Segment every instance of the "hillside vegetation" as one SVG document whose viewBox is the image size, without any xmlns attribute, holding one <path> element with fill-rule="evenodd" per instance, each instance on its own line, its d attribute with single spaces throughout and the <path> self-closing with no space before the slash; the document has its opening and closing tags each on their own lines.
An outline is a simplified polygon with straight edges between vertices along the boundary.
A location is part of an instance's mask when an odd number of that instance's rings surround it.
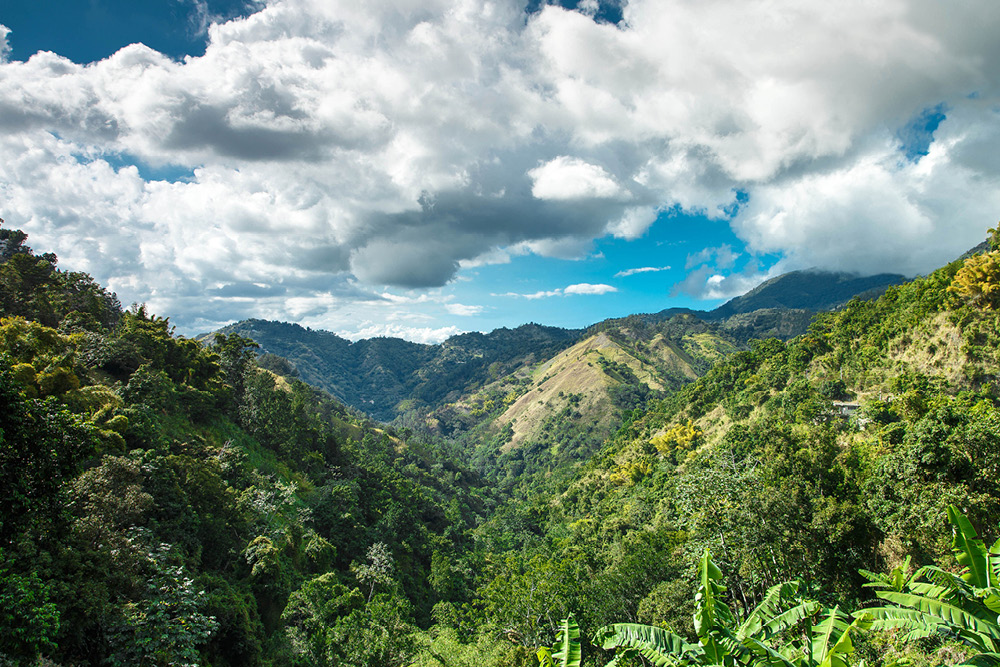
<svg viewBox="0 0 1000 667">
<path fill-rule="evenodd" d="M 447 354 L 476 360 L 475 345 L 513 335 L 535 337 L 538 347 L 470 362 L 487 373 L 419 409 L 401 387 L 435 386 L 431 375 L 392 373 L 391 350 L 408 350 L 449 368 L 443 348 L 409 348 L 390 341 L 365 347 L 369 368 L 397 379 L 402 405 L 392 426 L 377 423 L 296 378 L 296 366 L 276 356 L 257 356 L 253 341 L 236 332 L 222 333 L 203 344 L 174 335 L 168 320 L 137 306 L 126 309 L 86 275 L 59 270 L 54 256 L 34 254 L 17 231 L 0 233 L 0 664 L 453 666 L 604 665 L 780 665 L 788 667 L 997 664 L 999 569 L 989 551 L 1000 517 L 1000 350 L 1000 252 L 976 255 L 813 320 L 807 332 L 791 340 L 740 341 L 688 312 L 602 322 L 568 341 L 543 328 L 467 340 Z"/>
<path fill-rule="evenodd" d="M 174 335 L 167 319 L 153 316 L 141 306 L 122 311 L 116 299 L 83 274 L 58 270 L 55 255 L 34 255 L 19 232 L 0 230 L 0 512 L 0 664 L 35 664 L 40 654 L 55 664 L 131 665 L 400 664 L 412 655 L 438 596 L 441 557 L 467 548 L 467 532 L 494 503 L 470 470 L 435 445 L 407 441 L 300 381 L 283 379 L 256 366 L 252 342 L 237 335 L 218 335 L 208 347 Z"/>
<path fill-rule="evenodd" d="M 546 577 L 562 582 L 558 600 L 534 598 L 530 618 L 576 617 L 584 639 L 608 623 L 639 622 L 669 629 L 697 645 L 695 590 L 707 590 L 695 569 L 702 553 L 711 553 L 736 617 L 743 619 L 782 581 L 797 581 L 799 593 L 846 612 L 875 604 L 862 570 L 881 572 L 913 562 L 955 568 L 947 524 L 949 506 L 960 507 L 989 545 L 1000 518 L 1000 410 L 997 399 L 1000 358 L 998 351 L 997 276 L 981 268 L 989 262 L 974 257 L 888 291 L 876 301 L 852 300 L 843 310 L 818 316 L 807 333 L 790 342 L 760 341 L 714 365 L 708 373 L 631 418 L 589 463 L 558 490 L 530 498 L 494 516 L 477 534 L 511 551 L 486 593 L 517 598 L 517 589 L 506 582 L 517 576 L 525 587 Z M 923 644 L 905 644 L 902 635 L 857 630 L 854 642 L 868 664 L 953 664 L 972 654 L 954 631 L 930 631 Z M 500 627 L 512 625 L 538 643 L 558 632 L 555 625 L 527 623 L 496 602 L 491 620 Z"/>
</svg>

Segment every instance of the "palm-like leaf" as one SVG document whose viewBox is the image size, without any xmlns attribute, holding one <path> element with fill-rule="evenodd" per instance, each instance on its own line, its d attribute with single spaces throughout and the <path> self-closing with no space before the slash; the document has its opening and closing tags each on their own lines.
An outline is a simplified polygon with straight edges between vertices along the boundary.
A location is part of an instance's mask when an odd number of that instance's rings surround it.
<svg viewBox="0 0 1000 667">
<path fill-rule="evenodd" d="M 849 667 L 848 657 L 854 650 L 850 632 L 865 629 L 871 626 L 871 620 L 866 615 L 862 615 L 849 622 L 844 614 L 839 611 L 839 607 L 835 607 L 827 612 L 825 617 L 814 629 L 810 644 L 810 655 L 812 663 L 821 667 Z"/>
<path fill-rule="evenodd" d="M 737 632 L 737 637 L 741 639 L 747 637 L 757 635 L 776 616 L 782 612 L 782 603 L 794 598 L 798 592 L 798 582 L 785 582 L 769 588 L 760 604 L 752 611 Z"/>
<path fill-rule="evenodd" d="M 704 653 L 700 645 L 692 645 L 676 634 L 658 627 L 631 623 L 608 625 L 599 629 L 593 641 L 600 643 L 605 650 L 624 648 L 636 652 L 658 667 L 680 664 L 700 664 Z"/>
<path fill-rule="evenodd" d="M 953 528 L 953 551 L 963 570 L 959 576 L 933 566 L 922 567 L 898 589 L 892 577 L 869 577 L 875 587 L 891 589 L 877 591 L 878 597 L 900 606 L 864 610 L 874 619 L 873 628 L 901 628 L 908 630 L 907 639 L 914 639 L 949 632 L 982 653 L 967 664 L 993 665 L 991 656 L 996 655 L 1000 646 L 1000 623 L 997 616 L 1000 611 L 1000 548 L 1000 540 L 991 551 L 987 549 L 966 517 L 954 507 L 948 507 L 948 516 Z"/>
<path fill-rule="evenodd" d="M 878 595 L 887 601 L 916 610 L 926 615 L 937 619 L 957 630 L 968 630 L 982 636 L 986 645 L 994 645 L 993 640 L 1000 639 L 1000 628 L 997 624 L 995 615 L 990 613 L 985 609 L 971 605 L 964 607 L 922 596 L 890 591 L 880 591 Z"/>
<path fill-rule="evenodd" d="M 765 636 L 770 637 L 780 633 L 797 625 L 806 619 L 812 616 L 821 609 L 821 605 L 814 601 L 804 601 L 791 608 L 786 610 L 770 619 L 763 627 L 765 631 Z"/>
<path fill-rule="evenodd" d="M 556 644 L 553 648 L 552 657 L 554 664 L 560 667 L 580 667 L 582 658 L 580 639 L 580 633 L 578 625 L 572 616 L 562 620 L 562 627 Z"/>
<path fill-rule="evenodd" d="M 973 586 L 984 588 L 995 585 L 995 578 L 989 565 L 990 555 L 984 544 L 980 539 L 966 516 L 953 506 L 949 506 L 947 511 L 949 519 L 953 526 L 953 547 L 958 563 L 964 567 L 962 578 Z"/>
</svg>

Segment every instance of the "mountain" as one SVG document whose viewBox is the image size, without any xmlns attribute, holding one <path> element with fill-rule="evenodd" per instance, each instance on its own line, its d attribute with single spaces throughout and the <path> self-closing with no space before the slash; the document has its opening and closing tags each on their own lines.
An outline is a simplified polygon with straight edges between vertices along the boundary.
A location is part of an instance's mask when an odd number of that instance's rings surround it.
<svg viewBox="0 0 1000 667">
<path fill-rule="evenodd" d="M 855 297 L 866 299 L 877 297 L 890 286 L 901 284 L 907 280 L 905 276 L 894 274 L 881 274 L 870 276 L 839 272 L 831 272 L 812 269 L 789 272 L 767 280 L 743 295 L 734 298 L 707 314 L 708 319 L 720 320 L 765 309 L 820 311 L 834 310 Z"/>
<path fill-rule="evenodd" d="M 418 628 L 431 626 L 435 603 L 452 598 L 466 602 L 465 577 L 451 573 L 441 554 L 464 553 L 468 532 L 498 503 L 483 480 L 440 442 L 416 441 L 334 401 L 326 392 L 263 370 L 239 336 L 221 336 L 208 346 L 174 335 L 168 320 L 138 307 L 123 311 L 115 297 L 83 274 L 57 269 L 55 255 L 35 255 L 20 232 L 0 234 L 0 664 L 286 666 L 310 664 L 399 665 L 384 656 L 413 656 Z M 300 637 L 317 624 L 337 622 L 337 635 L 305 657 Z M 369 360 L 392 354 L 400 342 L 361 346 Z M 339 341 L 322 337 L 333 350 Z"/>
<path fill-rule="evenodd" d="M 669 628 L 687 641 L 696 641 L 691 619 L 706 590 L 698 588 L 695 564 L 710 557 L 719 570 L 713 574 L 734 613 L 746 615 L 763 600 L 773 598 L 778 583 L 791 580 L 817 600 L 851 613 L 880 604 L 869 585 L 872 574 L 935 565 L 957 574 L 967 557 L 960 541 L 979 532 L 989 545 L 1000 513 L 1000 455 L 995 444 L 1000 438 L 1000 301 L 996 289 L 1000 253 L 993 253 L 989 270 L 959 261 L 927 276 L 889 289 L 879 299 L 854 301 L 817 317 L 806 334 L 790 341 L 764 340 L 718 361 L 706 374 L 627 420 L 593 457 L 551 487 L 536 477 L 514 508 L 494 517 L 476 533 L 481 543 L 502 545 L 512 559 L 525 548 L 546 557 L 504 576 L 520 575 L 524 590 L 543 577 L 574 590 L 569 604 L 582 628 L 599 627 L 614 618 Z M 898 643 L 887 649 L 890 636 L 877 630 L 863 637 L 876 661 L 903 654 L 911 664 L 968 664 L 970 647 L 955 642 L 949 650 L 965 651 L 962 658 L 929 657 L 943 644 Z M 504 609 L 495 615 L 524 634 L 530 628 Z M 967 528 L 948 526 L 957 511 L 968 517 Z M 914 590 L 930 585 L 914 576 Z M 583 561 L 585 576 L 572 568 Z"/>
<path fill-rule="evenodd" d="M 221 333 L 235 333 L 258 342 L 260 354 L 270 354 L 290 360 L 301 379 L 332 394 L 342 402 L 387 422 L 410 410 L 433 411 L 453 403 L 460 406 L 472 396 L 500 378 L 551 360 L 553 356 L 593 335 L 594 331 L 624 329 L 626 338 L 650 343 L 657 334 L 681 351 L 686 336 L 709 331 L 722 342 L 721 349 L 729 350 L 746 345 L 753 339 L 775 337 L 786 340 L 804 332 L 816 312 L 841 306 L 854 296 L 869 298 L 902 281 L 902 276 L 888 274 L 866 277 L 851 274 L 814 271 L 796 271 L 776 277 L 710 312 L 672 308 L 653 314 L 606 320 L 581 331 L 529 324 L 512 329 L 502 328 L 486 334 L 474 332 L 454 336 L 437 345 L 420 344 L 394 338 L 379 337 L 352 342 L 329 332 L 304 328 L 300 325 L 251 319 L 222 328 Z M 703 373 L 714 353 L 694 346 L 685 361 L 697 376 Z M 681 370 L 668 382 L 642 383 L 650 389 L 673 387 L 694 377 Z"/>
<path fill-rule="evenodd" d="M 470 453 L 474 465 L 481 473 L 489 475 L 503 488 L 510 485 L 524 486 L 524 481 L 537 472 L 558 470 L 561 476 L 594 453 L 628 415 L 703 375 L 716 360 L 741 347 L 718 326 L 687 315 L 678 315 L 664 322 L 651 323 L 638 316 L 606 321 L 588 328 L 576 342 L 552 357 L 485 384 L 476 391 L 427 411 L 415 409 L 401 415 L 394 424 L 451 440 Z"/>
<path fill-rule="evenodd" d="M 273 354 L 291 361 L 299 376 L 308 383 L 325 390 L 344 402 L 383 421 L 389 421 L 412 405 L 435 406 L 474 390 L 486 382 L 524 366 L 546 359 L 577 340 L 579 331 L 529 324 L 512 329 L 499 329 L 487 334 L 473 332 L 454 336 L 439 345 L 419 344 L 395 338 L 381 337 L 351 342 L 332 333 L 304 328 L 295 324 L 257 320 L 247 320 L 222 328 L 220 333 L 235 334 L 254 340 L 260 346 L 259 353 Z"/>
<path fill-rule="evenodd" d="M 379 665 L 536 666 L 540 647 L 579 639 L 589 664 L 608 664 L 608 630 L 655 637 L 655 652 L 682 663 L 705 634 L 701 609 L 710 595 L 720 637 L 734 619 L 786 616 L 789 631 L 761 634 L 744 658 L 811 655 L 808 646 L 839 646 L 838 664 L 986 664 L 982 640 L 996 623 L 984 610 L 975 634 L 962 624 L 990 587 L 982 565 L 1000 515 L 1000 252 L 953 263 L 934 273 L 818 316 L 801 337 L 738 343 L 725 328 L 738 317 L 759 318 L 746 326 L 783 326 L 763 308 L 713 323 L 686 312 L 608 320 L 574 333 L 537 326 L 464 336 L 438 347 L 387 340 L 350 343 L 329 334 L 319 336 L 341 362 L 435 398 L 436 408 L 405 397 L 394 425 L 378 424 L 294 377 L 292 364 L 255 352 L 239 334 L 220 335 L 210 347 L 174 335 L 167 319 L 121 305 L 87 276 L 56 269 L 56 256 L 34 255 L 19 236 L 0 236 L 0 483 L 0 664 Z M 850 642 L 851 614 L 863 611 L 906 622 L 912 636 L 874 624 Z M 913 592 L 927 602 L 919 618 L 893 605 Z M 465 381 L 450 392 L 433 381 L 436 367 Z M 716 648 L 730 656 L 748 645 L 722 641 Z M 308 343 L 313 332 L 281 325 Z"/>
</svg>

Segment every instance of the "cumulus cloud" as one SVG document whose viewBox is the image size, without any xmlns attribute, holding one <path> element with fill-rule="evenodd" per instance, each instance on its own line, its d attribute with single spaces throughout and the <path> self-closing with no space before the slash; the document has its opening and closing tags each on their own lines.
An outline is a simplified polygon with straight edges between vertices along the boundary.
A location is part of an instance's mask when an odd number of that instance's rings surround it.
<svg viewBox="0 0 1000 667">
<path fill-rule="evenodd" d="M 0 24 L 0 64 L 5 63 L 7 60 L 11 51 L 11 47 L 7 39 L 10 33 L 10 29 L 2 24 Z"/>
<path fill-rule="evenodd" d="M 602 235 L 638 240 L 665 210 L 728 220 L 751 253 L 778 255 L 787 266 L 913 273 L 927 271 L 975 243 L 1000 209 L 998 123 L 1000 4 L 986 0 L 944 5 L 936 0 L 800 2 L 779 12 L 763 2 L 630 0 L 617 26 L 602 19 L 602 5 L 587 1 L 578 12 L 550 4 L 526 16 L 521 0 L 429 0 L 425 2 L 266 0 L 252 16 L 208 24 L 205 55 L 177 61 L 138 44 L 101 61 L 80 66 L 54 53 L 40 53 L 23 62 L 8 62 L 10 31 L 0 26 L 0 191 L 3 218 L 30 233 L 35 246 L 56 251 L 68 267 L 90 271 L 128 301 L 149 301 L 171 309 L 182 326 L 201 326 L 217 315 L 331 318 L 352 303 L 375 304 L 382 285 L 424 289 L 446 285 L 461 268 L 499 262 L 523 251 L 557 257 L 584 257 Z M 932 109 L 946 116 L 915 155 L 904 131 Z M 701 282 L 728 271 L 717 255 Z M 196 306 L 199 294 L 212 294 L 210 307 Z"/>
<path fill-rule="evenodd" d="M 561 156 L 527 172 L 533 182 L 532 195 L 539 199 L 563 200 L 586 199 L 602 199 L 622 196 L 623 191 L 604 168 L 573 157 Z"/>
<path fill-rule="evenodd" d="M 739 256 L 739 253 L 735 253 L 730 244 L 724 244 L 718 247 L 705 248 L 700 251 L 688 255 L 685 264 L 685 269 L 691 269 L 692 267 L 711 262 L 719 269 L 728 269 L 732 267 Z"/>
<path fill-rule="evenodd" d="M 566 294 L 602 295 L 608 293 L 617 292 L 617 288 L 606 284 L 597 284 L 581 283 L 567 286 L 563 291 Z"/>
<path fill-rule="evenodd" d="M 445 304 L 445 308 L 448 313 L 459 316 L 472 316 L 480 314 L 484 310 L 483 306 L 477 305 L 470 305 L 455 303 Z"/>
<path fill-rule="evenodd" d="M 672 295 L 685 294 L 694 298 L 712 300 L 727 299 L 744 294 L 766 280 L 782 273 L 786 269 L 780 264 L 766 271 L 762 271 L 756 263 L 748 263 L 741 272 L 719 272 L 715 267 L 703 265 L 692 271 L 679 283 L 672 288 Z"/>
</svg>

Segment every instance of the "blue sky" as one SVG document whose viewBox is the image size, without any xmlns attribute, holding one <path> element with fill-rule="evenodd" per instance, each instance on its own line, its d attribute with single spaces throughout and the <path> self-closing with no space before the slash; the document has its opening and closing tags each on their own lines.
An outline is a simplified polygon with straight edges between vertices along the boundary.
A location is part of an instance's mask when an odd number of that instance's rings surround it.
<svg viewBox="0 0 1000 667">
<path fill-rule="evenodd" d="M 45 1 L 0 3 L 0 217 L 29 233 L 34 248 L 57 251 L 65 268 L 88 271 L 128 302 L 144 302 L 191 335 L 247 316 L 292 321 L 354 337 L 386 334 L 433 342 L 453 333 L 533 322 L 577 328 L 610 317 L 680 306 L 708 309 L 782 271 L 800 268 L 915 274 L 932 270 L 981 240 L 1000 210 L 998 94 L 1000 5 L 983 0 L 948 9 L 930 0 L 831 3 L 805 0 L 783 10 L 772 3 L 568 0 L 557 5 L 533 0 L 267 0 Z"/>
</svg>

